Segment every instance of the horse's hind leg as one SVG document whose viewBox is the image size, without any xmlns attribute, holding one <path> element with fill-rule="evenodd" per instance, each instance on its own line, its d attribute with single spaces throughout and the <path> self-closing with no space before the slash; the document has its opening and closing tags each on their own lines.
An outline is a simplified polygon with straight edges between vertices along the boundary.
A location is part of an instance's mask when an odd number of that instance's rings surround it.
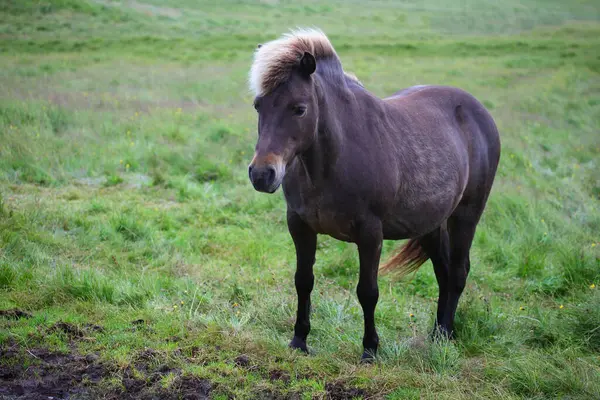
<svg viewBox="0 0 600 400">
<path fill-rule="evenodd" d="M 445 334 L 449 337 L 453 337 L 453 329 L 454 319 L 459 299 L 465 287 L 468 274 L 470 270 L 470 250 L 479 218 L 483 210 L 483 205 L 477 206 L 466 204 L 460 204 L 448 220 L 448 228 L 450 243 L 450 259 L 448 281 L 448 295 L 446 307 L 439 327 L 441 333 Z"/>
<path fill-rule="evenodd" d="M 433 333 L 434 335 L 438 333 L 447 334 L 441 325 L 443 321 L 448 301 L 449 266 L 450 260 L 449 240 L 446 223 L 432 232 L 420 238 L 419 243 L 427 255 L 431 259 L 439 289 L 438 303 L 435 327 Z"/>
</svg>

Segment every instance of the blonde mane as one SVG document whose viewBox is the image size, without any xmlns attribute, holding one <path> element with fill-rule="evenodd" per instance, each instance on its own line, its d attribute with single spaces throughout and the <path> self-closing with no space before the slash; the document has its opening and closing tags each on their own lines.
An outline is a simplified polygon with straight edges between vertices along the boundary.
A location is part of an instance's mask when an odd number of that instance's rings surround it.
<svg viewBox="0 0 600 400">
<path fill-rule="evenodd" d="M 249 83 L 251 91 L 257 96 L 265 95 L 287 80 L 292 70 L 299 62 L 305 52 L 312 54 L 317 60 L 332 57 L 338 57 L 330 41 L 322 31 L 317 29 L 298 29 L 284 35 L 280 38 L 258 47 L 254 54 L 254 59 L 249 76 Z M 345 73 L 348 78 L 360 83 L 355 76 Z"/>
</svg>

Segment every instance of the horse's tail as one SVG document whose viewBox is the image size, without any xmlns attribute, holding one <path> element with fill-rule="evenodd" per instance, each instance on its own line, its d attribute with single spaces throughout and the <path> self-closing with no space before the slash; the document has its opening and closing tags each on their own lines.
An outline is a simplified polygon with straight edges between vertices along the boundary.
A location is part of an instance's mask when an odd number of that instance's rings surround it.
<svg viewBox="0 0 600 400">
<path fill-rule="evenodd" d="M 384 264 L 379 266 L 379 270 L 384 273 L 394 272 L 394 276 L 399 278 L 419 269 L 420 266 L 428 260 L 428 256 L 420 245 L 418 237 L 414 239 L 411 239 L 402 247 L 398 253 L 393 256 Z"/>
</svg>

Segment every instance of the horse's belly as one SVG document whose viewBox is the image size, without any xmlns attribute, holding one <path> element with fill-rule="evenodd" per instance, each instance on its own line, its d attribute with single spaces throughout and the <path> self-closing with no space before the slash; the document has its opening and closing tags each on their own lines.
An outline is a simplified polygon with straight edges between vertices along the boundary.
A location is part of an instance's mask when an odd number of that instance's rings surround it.
<svg viewBox="0 0 600 400">
<path fill-rule="evenodd" d="M 316 233 L 329 235 L 336 239 L 344 241 L 353 241 L 352 223 L 352 219 L 336 210 L 313 207 L 307 207 L 303 209 L 294 210 L 304 222 L 308 224 Z"/>
<path fill-rule="evenodd" d="M 454 191 L 450 191 L 445 193 L 439 193 L 436 195 L 420 196 L 415 198 L 418 200 L 411 202 L 399 202 L 387 216 L 383 220 L 383 231 L 385 239 L 396 240 L 419 236 L 423 235 L 432 231 L 441 225 L 452 213 L 460 200 L 462 192 Z"/>
</svg>

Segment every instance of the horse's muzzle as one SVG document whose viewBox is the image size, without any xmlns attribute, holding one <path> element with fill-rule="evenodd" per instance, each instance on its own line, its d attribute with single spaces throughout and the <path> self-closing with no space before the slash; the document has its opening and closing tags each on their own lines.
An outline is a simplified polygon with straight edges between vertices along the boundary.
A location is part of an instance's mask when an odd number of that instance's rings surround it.
<svg viewBox="0 0 600 400">
<path fill-rule="evenodd" d="M 262 192 L 271 193 L 275 192 L 281 183 L 281 179 L 277 176 L 278 174 L 276 168 L 270 165 L 263 166 L 259 167 L 250 165 L 249 168 L 249 178 L 253 185 L 256 190 Z"/>
</svg>

